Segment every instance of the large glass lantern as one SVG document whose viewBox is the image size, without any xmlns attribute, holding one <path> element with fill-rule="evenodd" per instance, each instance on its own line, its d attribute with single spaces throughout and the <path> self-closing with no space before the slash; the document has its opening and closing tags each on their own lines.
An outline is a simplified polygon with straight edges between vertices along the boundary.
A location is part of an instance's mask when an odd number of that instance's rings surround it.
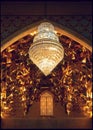
<svg viewBox="0 0 93 130">
<path fill-rule="evenodd" d="M 45 22 L 43 23 L 41 23 L 38 27 L 38 31 L 35 37 L 34 38 L 33 42 L 30 47 L 29 50 L 29 56 L 30 58 L 37 67 L 43 72 L 45 76 L 49 75 L 51 72 L 58 64 L 64 57 L 64 50 L 60 42 L 59 43 L 59 39 L 55 32 L 54 27 L 51 23 Z"/>
</svg>

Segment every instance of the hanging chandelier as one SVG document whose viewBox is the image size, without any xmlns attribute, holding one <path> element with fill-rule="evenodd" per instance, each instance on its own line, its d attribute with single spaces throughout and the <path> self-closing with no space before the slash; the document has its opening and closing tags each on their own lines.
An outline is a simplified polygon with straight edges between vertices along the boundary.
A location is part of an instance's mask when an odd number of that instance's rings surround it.
<svg viewBox="0 0 93 130">
<path fill-rule="evenodd" d="M 45 22 L 43 23 L 41 23 L 38 27 L 38 31 L 36 35 L 33 40 L 33 42 L 30 47 L 29 50 L 29 57 L 36 66 L 43 72 L 45 76 L 49 75 L 51 72 L 58 64 L 64 57 L 64 49 L 59 41 L 59 39 L 55 32 L 54 27 L 51 23 Z"/>
</svg>

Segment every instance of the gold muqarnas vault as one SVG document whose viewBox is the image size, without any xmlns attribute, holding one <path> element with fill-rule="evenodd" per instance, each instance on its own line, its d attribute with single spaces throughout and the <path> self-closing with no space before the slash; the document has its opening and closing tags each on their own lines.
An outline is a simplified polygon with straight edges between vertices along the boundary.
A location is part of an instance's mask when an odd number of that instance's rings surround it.
<svg viewBox="0 0 93 130">
<path fill-rule="evenodd" d="M 49 75 L 45 76 L 41 70 L 30 60 L 28 52 L 30 47 L 33 42 L 33 40 L 36 35 L 36 34 L 31 33 L 18 40 L 6 48 L 1 52 L 1 117 L 3 118 L 10 117 L 14 116 L 15 118 L 18 105 L 19 104 L 22 109 L 23 115 L 26 115 L 29 111 L 29 110 L 35 101 L 39 101 L 40 99 L 40 95 L 43 91 L 42 87 L 46 86 L 45 87 L 45 91 L 46 90 L 50 92 L 54 95 L 54 99 L 53 97 L 54 102 L 60 102 L 66 111 L 67 114 L 70 115 L 72 111 L 81 112 L 84 116 L 88 117 L 92 117 L 92 55 L 91 51 L 76 41 L 67 36 L 62 34 L 58 32 L 56 32 L 57 37 L 58 36 L 60 44 L 63 46 L 64 50 L 64 57 L 62 61 L 53 69 Z"/>
</svg>

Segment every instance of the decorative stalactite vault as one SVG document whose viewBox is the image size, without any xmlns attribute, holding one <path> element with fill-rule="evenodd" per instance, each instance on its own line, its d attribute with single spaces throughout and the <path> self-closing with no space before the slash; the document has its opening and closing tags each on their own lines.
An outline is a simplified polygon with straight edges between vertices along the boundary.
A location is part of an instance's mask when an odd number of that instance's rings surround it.
<svg viewBox="0 0 93 130">
<path fill-rule="evenodd" d="M 61 43 L 64 48 L 65 54 L 64 58 L 51 73 L 50 75 L 46 76 L 37 68 L 35 64 L 33 64 L 29 58 L 28 51 L 30 46 L 33 41 L 33 35 L 28 35 L 17 41 L 11 45 L 2 52 L 1 53 L 1 114 L 2 118 L 12 116 L 14 116 L 16 111 L 17 101 L 22 107 L 24 117 L 27 113 L 28 115 L 29 110 L 35 101 L 39 101 L 40 97 L 40 95 L 43 91 L 47 90 L 54 94 L 54 102 L 60 102 L 66 111 L 68 115 L 73 111 L 79 112 L 83 113 L 83 115 L 88 117 L 92 117 L 92 53 L 87 49 L 80 44 L 75 41 L 64 35 L 58 34 Z"/>
</svg>

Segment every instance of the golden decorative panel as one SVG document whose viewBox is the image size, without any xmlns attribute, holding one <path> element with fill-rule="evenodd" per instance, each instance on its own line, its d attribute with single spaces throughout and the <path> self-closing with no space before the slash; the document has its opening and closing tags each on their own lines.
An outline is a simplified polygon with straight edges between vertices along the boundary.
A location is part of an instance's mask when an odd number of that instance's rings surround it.
<svg viewBox="0 0 93 130">
<path fill-rule="evenodd" d="M 1 52 L 1 113 L 2 117 L 5 117 L 14 116 L 18 107 L 17 105 L 18 101 L 23 110 L 25 116 L 34 102 L 35 101 L 39 101 L 39 97 L 41 92 L 45 90 L 49 90 L 54 96 L 54 102 L 60 102 L 66 111 L 68 115 L 71 114 L 72 111 L 81 112 L 86 116 L 91 117 L 92 115 L 92 53 L 87 49 L 80 44 L 75 41 L 64 35 L 58 34 L 59 36 L 60 44 L 61 42 L 64 49 L 65 54 L 64 56 L 64 60 L 58 64 L 54 70 L 52 71 L 50 75 L 46 76 L 37 68 L 35 64 L 33 64 L 29 58 L 28 54 L 28 50 L 30 46 L 33 41 L 34 36 L 30 35 L 28 35 L 17 41 Z"/>
</svg>

